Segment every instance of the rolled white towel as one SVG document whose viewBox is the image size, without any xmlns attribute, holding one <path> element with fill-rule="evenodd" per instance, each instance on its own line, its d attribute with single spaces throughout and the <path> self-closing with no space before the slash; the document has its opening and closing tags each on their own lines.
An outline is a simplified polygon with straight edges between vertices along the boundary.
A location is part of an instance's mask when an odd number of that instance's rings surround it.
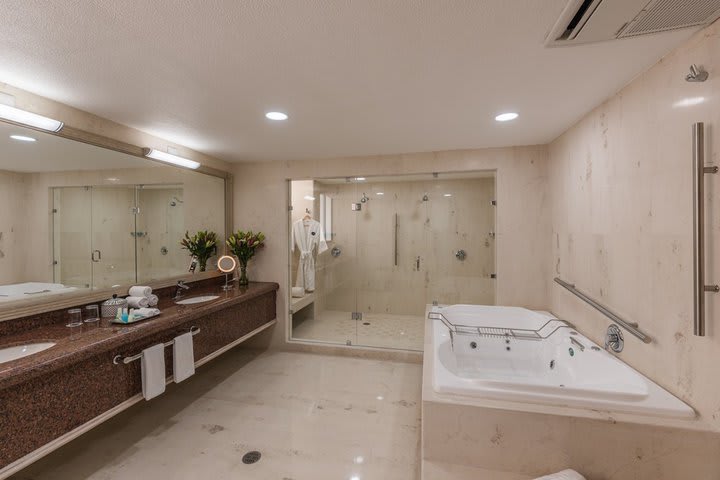
<svg viewBox="0 0 720 480">
<path fill-rule="evenodd" d="M 574 470 L 570 469 L 567 469 L 560 472 L 536 478 L 535 480 L 586 480 L 585 477 L 580 474 Z"/>
<path fill-rule="evenodd" d="M 148 286 L 134 286 L 129 289 L 129 295 L 132 297 L 149 297 L 152 293 L 152 288 Z"/>
<path fill-rule="evenodd" d="M 292 287 L 292 296 L 298 298 L 304 297 L 304 291 L 303 287 Z"/>
<path fill-rule="evenodd" d="M 147 297 L 148 301 L 150 307 L 155 307 L 159 303 L 159 299 L 157 295 L 153 294 L 152 294 Z"/>
<path fill-rule="evenodd" d="M 149 307 L 149 301 L 147 297 L 141 296 L 130 296 L 126 298 L 129 308 L 140 308 Z"/>
</svg>

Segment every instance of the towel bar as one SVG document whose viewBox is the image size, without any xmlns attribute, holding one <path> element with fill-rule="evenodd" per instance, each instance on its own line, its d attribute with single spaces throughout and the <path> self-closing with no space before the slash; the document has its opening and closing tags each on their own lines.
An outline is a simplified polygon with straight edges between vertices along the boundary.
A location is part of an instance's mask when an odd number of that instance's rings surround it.
<svg viewBox="0 0 720 480">
<path fill-rule="evenodd" d="M 141 358 L 142 356 L 142 352 L 135 355 L 124 357 L 121 355 L 116 355 L 113 359 L 113 364 L 118 365 L 121 363 L 126 364 L 130 363 Z M 200 328 L 195 326 L 190 327 L 190 332 L 193 336 L 198 334 L 200 332 Z M 173 345 L 175 339 L 164 343 L 164 347 L 167 347 Z"/>
</svg>

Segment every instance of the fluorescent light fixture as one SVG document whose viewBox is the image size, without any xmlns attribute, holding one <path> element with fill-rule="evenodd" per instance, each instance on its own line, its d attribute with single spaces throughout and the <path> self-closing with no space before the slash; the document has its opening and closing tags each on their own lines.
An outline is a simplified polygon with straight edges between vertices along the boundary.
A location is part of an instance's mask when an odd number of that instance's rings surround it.
<svg viewBox="0 0 720 480">
<path fill-rule="evenodd" d="M 59 132 L 63 127 L 63 122 L 46 117 L 10 106 L 8 105 L 0 104 L 0 118 L 12 122 L 51 132 Z"/>
<path fill-rule="evenodd" d="M 35 138 L 27 136 L 19 135 L 10 135 L 10 138 L 16 140 L 26 142 L 35 142 L 36 140 Z"/>
<path fill-rule="evenodd" d="M 376 195 L 380 196 L 384 195 L 384 192 L 376 192 Z"/>
<path fill-rule="evenodd" d="M 288 115 L 285 113 L 281 112 L 271 111 L 272 112 L 267 112 L 265 115 L 268 119 L 276 121 L 283 121 L 288 119 Z"/>
<path fill-rule="evenodd" d="M 691 97 L 685 98 L 673 103 L 673 107 L 686 107 L 693 106 L 701 104 L 705 102 L 706 98 L 701 96 L 699 97 Z"/>
<path fill-rule="evenodd" d="M 315 199 L 315 197 L 314 196 L 306 195 L 303 197 L 306 200 L 314 201 Z"/>
<path fill-rule="evenodd" d="M 158 150 L 152 149 L 145 149 L 144 153 L 146 157 L 167 163 L 192 169 L 196 169 L 200 167 L 201 164 L 198 162 L 164 152 Z"/>
<path fill-rule="evenodd" d="M 512 112 L 507 112 L 509 113 L 504 113 L 500 114 L 495 117 L 495 120 L 499 122 L 503 122 L 510 121 L 515 119 L 519 116 L 518 113 Z"/>
<path fill-rule="evenodd" d="M 367 179 L 364 177 L 355 177 L 355 180 L 358 181 L 364 181 Z"/>
</svg>

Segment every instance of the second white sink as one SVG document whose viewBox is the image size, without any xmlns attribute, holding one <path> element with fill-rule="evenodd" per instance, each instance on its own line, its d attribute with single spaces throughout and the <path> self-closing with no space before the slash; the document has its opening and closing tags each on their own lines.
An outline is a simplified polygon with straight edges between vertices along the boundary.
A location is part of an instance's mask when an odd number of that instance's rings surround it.
<svg viewBox="0 0 720 480">
<path fill-rule="evenodd" d="M 57 344 L 50 342 L 44 342 L 42 343 L 38 343 L 14 346 L 12 347 L 0 348 L 0 363 L 4 363 L 38 353 L 52 347 Z"/>
<path fill-rule="evenodd" d="M 207 302 L 218 299 L 220 297 L 217 295 L 207 295 L 203 296 L 199 296 L 186 298 L 186 299 L 178 300 L 174 303 L 181 305 L 187 305 Z"/>
</svg>

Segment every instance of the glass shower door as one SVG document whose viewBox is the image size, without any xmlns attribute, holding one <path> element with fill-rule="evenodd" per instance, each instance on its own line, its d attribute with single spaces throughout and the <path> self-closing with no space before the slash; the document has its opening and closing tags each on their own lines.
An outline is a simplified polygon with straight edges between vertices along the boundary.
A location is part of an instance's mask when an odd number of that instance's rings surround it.
<svg viewBox="0 0 720 480">
<path fill-rule="evenodd" d="M 91 187 L 91 238 L 90 257 L 92 261 L 92 288 L 107 288 L 115 285 L 135 283 L 137 279 L 136 272 L 136 209 L 135 186 L 121 186 L 117 187 Z"/>
<path fill-rule="evenodd" d="M 53 229 L 53 274 L 54 282 L 70 287 L 83 288 L 89 288 L 92 284 L 91 239 L 91 192 L 90 187 L 57 187 L 52 189 L 53 201 L 52 215 Z"/>
</svg>

